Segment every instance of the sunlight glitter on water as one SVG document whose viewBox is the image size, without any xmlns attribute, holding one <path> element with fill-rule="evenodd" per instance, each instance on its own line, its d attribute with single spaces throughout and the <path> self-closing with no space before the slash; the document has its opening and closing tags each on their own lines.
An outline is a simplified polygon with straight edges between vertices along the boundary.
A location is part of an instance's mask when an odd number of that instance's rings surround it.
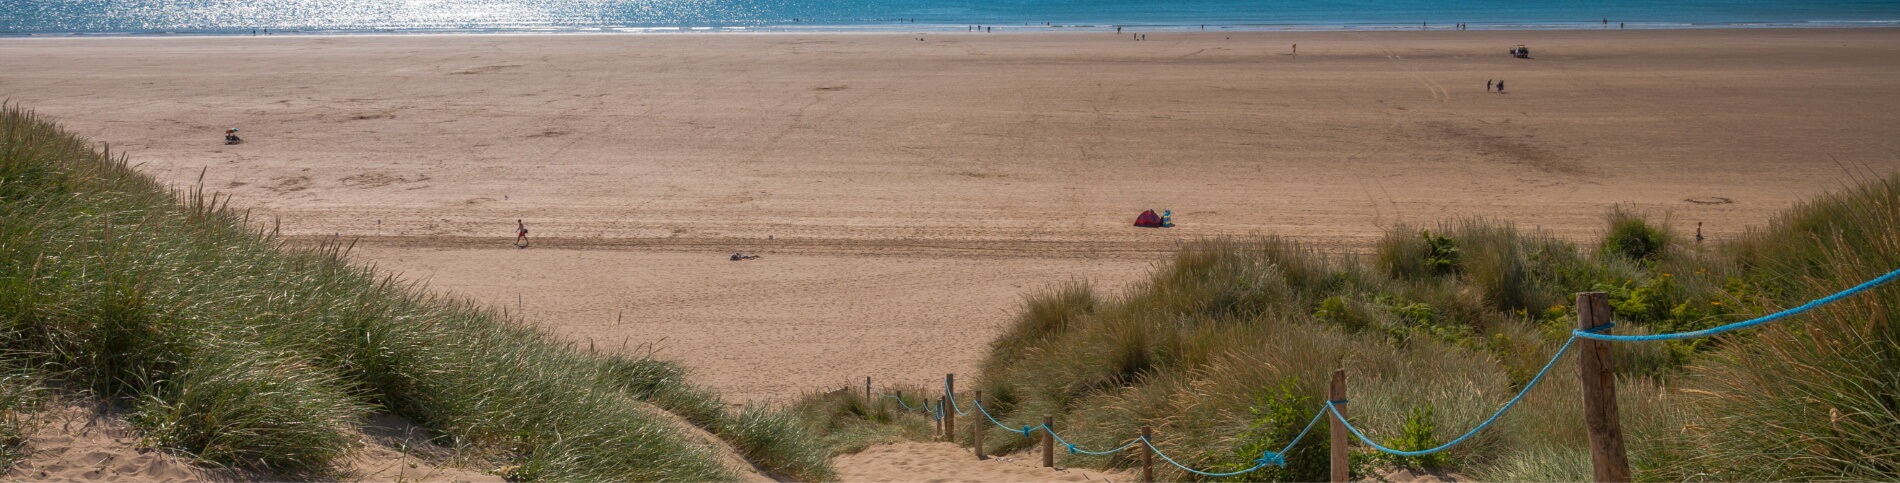
<svg viewBox="0 0 1900 483">
<path fill-rule="evenodd" d="M 730 29 L 961 30 L 977 24 L 1016 29 L 1127 25 L 1155 29 L 1200 27 L 1259 29 L 1400 28 L 1470 23 L 1477 28 L 1597 28 L 1599 17 L 1643 29 L 1718 26 L 1900 26 L 1900 0 L 1842 0 L 1823 4 L 1798 0 L 1729 0 L 1721 2 L 1655 2 L 1651 0 L 1570 0 L 1543 2 L 1512 0 L 915 0 L 0 0 L 0 34 L 121 33 L 203 33 L 246 34 L 252 29 L 335 32 L 432 31 L 598 31 L 602 29 L 680 27 L 689 31 Z"/>
</svg>

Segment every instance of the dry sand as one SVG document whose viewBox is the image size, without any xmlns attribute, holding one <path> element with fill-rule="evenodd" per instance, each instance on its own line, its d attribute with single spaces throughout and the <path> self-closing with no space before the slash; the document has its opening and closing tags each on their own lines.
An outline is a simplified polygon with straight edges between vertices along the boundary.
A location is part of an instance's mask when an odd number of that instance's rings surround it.
<svg viewBox="0 0 1900 483">
<path fill-rule="evenodd" d="M 1042 481 L 1087 482 L 1136 481 L 1139 475 L 1127 471 L 1109 472 L 1076 468 L 1045 468 L 1040 466 L 1041 458 L 1038 448 L 1007 456 L 997 456 L 981 461 L 976 461 L 970 449 L 945 442 L 932 443 L 905 443 L 876 446 L 859 453 L 837 457 L 836 463 L 841 481 L 862 482 L 999 482 Z"/>
<path fill-rule="evenodd" d="M 101 407 L 91 399 L 60 399 L 29 421 L 35 426 L 22 446 L 27 458 L 4 473 L 5 481 L 139 481 L 144 482 L 270 480 L 281 479 L 267 475 L 234 473 L 230 471 L 198 467 L 185 458 L 152 449 L 139 439 L 143 436 L 124 421 L 119 413 Z M 362 447 L 335 478 L 340 481 L 480 482 L 503 482 L 501 477 L 459 467 L 451 461 L 449 450 L 432 445 L 426 432 L 399 418 L 378 415 L 358 434 Z"/>
<path fill-rule="evenodd" d="M 736 400 L 786 397 L 863 381 L 926 383 L 946 372 L 969 373 L 1024 291 L 1067 279 L 1090 279 L 1115 288 L 1134 280 L 1180 238 L 1285 233 L 1337 250 L 1363 249 L 1386 229 L 1458 216 L 1498 217 L 1581 240 L 1594 237 L 1606 208 L 1619 201 L 1672 215 L 1678 229 L 1702 221 L 1715 238 L 1732 235 L 1807 196 L 1851 182 L 1854 173 L 1900 170 L 1900 30 L 1792 30 L 1152 34 L 1145 43 L 1106 33 L 993 34 L 787 34 L 55 39 L 0 39 L 0 93 L 134 157 L 144 170 L 180 186 L 203 179 L 293 235 L 364 237 L 357 254 L 411 278 L 516 311 L 577 342 L 614 348 L 651 342 Z M 1180 228 L 1147 231 L 1127 226 L 1137 212 L 1172 207 Z M 516 218 L 527 220 L 537 245 L 521 251 L 509 245 Z M 249 143 L 224 147 L 218 133 L 234 125 Z M 1512 59 L 1504 50 L 1521 43 L 1533 48 L 1535 60 Z M 763 253 L 761 261 L 727 262 L 735 250 Z M 1505 79 L 1508 94 L 1485 93 L 1487 79 Z"/>
</svg>

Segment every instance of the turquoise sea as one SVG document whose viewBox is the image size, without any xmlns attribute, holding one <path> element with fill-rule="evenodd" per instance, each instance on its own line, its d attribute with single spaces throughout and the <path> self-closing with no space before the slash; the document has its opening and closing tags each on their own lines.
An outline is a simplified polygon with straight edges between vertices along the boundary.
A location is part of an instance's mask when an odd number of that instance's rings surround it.
<svg viewBox="0 0 1900 483">
<path fill-rule="evenodd" d="M 1098 29 L 1125 26 L 1149 29 L 1247 29 L 1254 30 L 1443 28 L 1463 22 L 1473 29 L 1572 29 L 1626 26 L 1632 28 L 1807 27 L 1900 27 L 1900 0 L 1862 0 L 1821 2 L 1794 0 L 1608 0 L 1604 1 L 1480 0 L 709 0 L 0 0 L 0 36 L 81 35 L 250 34 L 253 28 L 277 34 L 322 33 L 561 32 L 666 31 L 962 31 L 976 24 L 1016 30 Z"/>
</svg>

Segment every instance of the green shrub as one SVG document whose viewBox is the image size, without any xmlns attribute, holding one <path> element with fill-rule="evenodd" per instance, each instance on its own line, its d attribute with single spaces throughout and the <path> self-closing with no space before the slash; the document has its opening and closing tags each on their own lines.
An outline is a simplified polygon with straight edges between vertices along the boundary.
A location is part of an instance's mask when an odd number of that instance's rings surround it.
<svg viewBox="0 0 1900 483">
<path fill-rule="evenodd" d="M 1244 462 L 1230 463 L 1219 470 L 1223 472 L 1240 470 L 1253 466 L 1252 462 L 1268 452 L 1279 452 L 1298 437 L 1322 406 L 1313 397 L 1306 395 L 1295 379 L 1287 378 L 1280 385 L 1261 388 L 1254 396 L 1253 401 L 1248 407 L 1248 425 L 1236 438 L 1233 459 Z M 1324 425 L 1317 424 L 1288 452 L 1279 456 L 1284 458 L 1285 466 L 1267 466 L 1241 476 L 1249 481 L 1324 481 L 1330 476 L 1330 443 Z"/>
<path fill-rule="evenodd" d="M 1433 407 L 1429 404 L 1411 409 L 1398 436 L 1383 442 L 1384 446 L 1403 451 L 1417 451 L 1431 448 L 1443 443 L 1436 440 L 1435 433 L 1435 419 Z M 1395 465 L 1426 470 L 1439 470 L 1449 463 L 1446 453 L 1440 452 L 1418 456 L 1409 456 L 1387 455 Z"/>
<path fill-rule="evenodd" d="M 1376 322 L 1375 318 L 1363 306 L 1350 302 L 1344 295 L 1336 295 L 1322 300 L 1313 315 L 1315 319 L 1324 322 L 1335 324 L 1351 332 L 1358 332 L 1366 330 Z"/>
<path fill-rule="evenodd" d="M 1422 231 L 1421 236 L 1425 242 L 1426 248 L 1425 256 L 1423 263 L 1429 273 L 1436 274 L 1448 274 L 1460 272 L 1461 267 L 1461 254 L 1456 241 L 1441 235 L 1435 235 L 1428 231 Z"/>
<path fill-rule="evenodd" d="M 1601 244 L 1600 252 L 1605 256 L 1612 256 L 1641 261 L 1657 261 L 1665 256 L 1675 237 L 1664 229 L 1652 226 L 1639 215 L 1619 205 L 1606 216 L 1608 228 Z"/>
</svg>

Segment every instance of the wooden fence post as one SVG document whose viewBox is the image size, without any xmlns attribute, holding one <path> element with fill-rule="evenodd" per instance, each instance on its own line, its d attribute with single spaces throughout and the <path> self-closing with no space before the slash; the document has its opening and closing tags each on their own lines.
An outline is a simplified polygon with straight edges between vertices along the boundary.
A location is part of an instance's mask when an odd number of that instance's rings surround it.
<svg viewBox="0 0 1900 483">
<path fill-rule="evenodd" d="M 956 408 L 954 400 L 954 374 L 946 374 L 945 381 L 945 386 L 946 410 L 943 414 L 944 422 L 943 426 L 945 440 L 951 442 L 956 442 L 955 433 L 955 410 Z"/>
<path fill-rule="evenodd" d="M 1042 443 L 1042 463 L 1043 467 L 1054 468 L 1054 457 L 1053 446 L 1054 442 L 1053 427 L 1053 417 L 1050 415 L 1043 415 L 1043 425 L 1044 437 Z"/>
<path fill-rule="evenodd" d="M 1348 433 L 1343 420 L 1343 409 L 1340 409 L 1330 423 L 1330 461 L 1331 468 L 1330 481 L 1338 483 L 1350 481 L 1350 470 L 1348 448 L 1349 441 Z M 1345 379 L 1345 370 L 1337 369 L 1332 375 L 1328 397 L 1328 401 L 1345 401 L 1347 397 Z"/>
<path fill-rule="evenodd" d="M 1140 428 L 1141 433 L 1141 437 L 1144 441 L 1142 447 L 1141 462 L 1142 466 L 1141 479 L 1142 483 L 1150 483 L 1154 481 L 1152 469 L 1152 461 L 1153 451 L 1149 444 L 1152 444 L 1151 427 L 1145 425 Z"/>
<path fill-rule="evenodd" d="M 1631 473 L 1620 428 L 1615 390 L 1615 374 L 1610 352 L 1610 342 L 1590 339 L 1578 340 L 1580 377 L 1595 480 L 1599 482 L 1629 482 Z M 1576 307 L 1579 329 L 1590 330 L 1611 323 L 1611 310 L 1605 292 L 1584 292 L 1576 294 Z"/>
<path fill-rule="evenodd" d="M 987 459 L 983 443 L 983 433 L 985 428 L 981 419 L 972 418 L 972 428 L 973 446 L 976 457 L 979 461 Z M 982 391 L 977 389 L 974 393 L 973 406 L 978 406 L 982 397 Z"/>
<path fill-rule="evenodd" d="M 872 378 L 867 375 L 865 385 L 865 401 L 868 406 L 873 400 L 872 393 Z"/>
</svg>

